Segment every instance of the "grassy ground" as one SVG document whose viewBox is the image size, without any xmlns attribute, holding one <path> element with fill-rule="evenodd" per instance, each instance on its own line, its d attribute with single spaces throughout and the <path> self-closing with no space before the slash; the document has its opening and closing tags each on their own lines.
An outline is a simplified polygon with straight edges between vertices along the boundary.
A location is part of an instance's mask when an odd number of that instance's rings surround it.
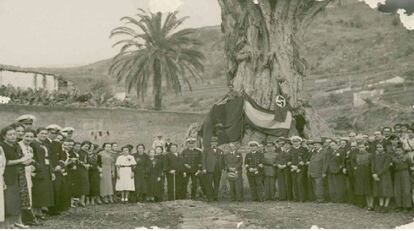
<svg viewBox="0 0 414 231">
<path fill-rule="evenodd" d="M 369 212 L 351 205 L 326 203 L 327 204 L 278 202 L 267 202 L 263 203 L 251 202 L 238 203 L 220 202 L 209 204 L 201 202 L 185 201 L 165 202 L 157 204 L 150 204 L 108 205 L 91 207 L 84 209 L 79 208 L 73 209 L 66 214 L 56 217 L 50 218 L 41 228 L 77 228 L 81 229 L 90 228 L 132 228 L 156 226 L 162 228 L 237 228 L 240 224 L 240 228 L 309 228 L 313 225 L 323 228 L 359 228 L 363 229 L 374 228 L 392 228 L 412 221 L 413 213 L 389 213 L 385 214 L 374 212 Z"/>
</svg>

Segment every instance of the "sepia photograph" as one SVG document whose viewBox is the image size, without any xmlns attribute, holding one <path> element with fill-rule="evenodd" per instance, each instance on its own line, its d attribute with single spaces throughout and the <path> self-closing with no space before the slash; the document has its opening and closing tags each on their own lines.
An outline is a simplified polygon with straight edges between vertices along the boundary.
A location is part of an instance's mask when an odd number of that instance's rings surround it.
<svg viewBox="0 0 414 231">
<path fill-rule="evenodd" d="M 0 0 L 0 229 L 331 229 L 414 229 L 414 0 Z"/>
</svg>

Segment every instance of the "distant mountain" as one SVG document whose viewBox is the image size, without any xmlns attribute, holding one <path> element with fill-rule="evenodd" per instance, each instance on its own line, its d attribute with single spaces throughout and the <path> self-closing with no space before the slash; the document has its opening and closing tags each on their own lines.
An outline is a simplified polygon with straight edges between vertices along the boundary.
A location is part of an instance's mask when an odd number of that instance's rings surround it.
<svg viewBox="0 0 414 231">
<path fill-rule="evenodd" d="M 401 24 L 397 15 L 377 11 L 370 8 L 364 3 L 354 0 L 350 0 L 340 5 L 335 4 L 328 8 L 317 17 L 312 24 L 305 38 L 306 47 L 305 54 L 309 63 L 309 73 L 305 80 L 306 90 L 313 106 L 320 111 L 321 115 L 327 119 L 331 126 L 346 130 L 347 126 L 357 128 L 365 129 L 369 126 L 374 127 L 382 123 L 384 118 L 376 120 L 359 115 L 384 108 L 371 104 L 370 108 L 352 108 L 352 92 L 367 89 L 368 84 L 396 76 L 400 76 L 408 80 L 406 85 L 388 87 L 381 101 L 392 104 L 396 103 L 407 106 L 413 101 L 406 98 L 414 98 L 414 89 L 412 85 L 414 74 L 414 32 L 406 30 Z M 193 92 L 186 91 L 180 96 L 166 96 L 164 103 L 166 109 L 171 110 L 195 111 L 206 112 L 225 92 L 225 77 L 224 40 L 219 26 L 199 28 L 195 36 L 201 39 L 204 44 L 201 48 L 207 57 L 205 65 L 206 71 L 202 82 L 195 83 Z M 123 91 L 123 84 L 117 84 L 107 73 L 111 60 L 103 60 L 89 65 L 70 68 L 39 68 L 35 70 L 56 73 L 67 79 L 72 80 L 79 88 L 87 90 L 90 84 L 99 79 L 110 82 L 114 87 L 114 91 Z M 351 88 L 352 91 L 334 95 L 328 92 L 344 88 Z M 397 120 L 408 114 L 389 111 L 398 114 L 391 119 Z M 151 106 L 151 100 L 147 100 L 144 106 Z M 388 108 L 383 110 L 392 110 Z"/>
</svg>

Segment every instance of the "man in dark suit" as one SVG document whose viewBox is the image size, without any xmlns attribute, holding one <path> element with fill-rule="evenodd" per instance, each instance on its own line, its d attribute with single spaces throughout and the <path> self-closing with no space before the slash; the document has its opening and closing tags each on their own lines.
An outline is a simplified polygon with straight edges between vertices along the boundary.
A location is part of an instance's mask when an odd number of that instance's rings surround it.
<svg viewBox="0 0 414 231">
<path fill-rule="evenodd" d="M 291 156 L 289 152 L 291 147 L 290 140 L 286 140 L 283 138 L 279 138 L 278 143 L 281 147 L 276 149 L 277 154 L 276 157 L 276 161 L 278 181 L 278 199 L 282 201 L 289 200 L 289 201 L 293 199 L 292 192 L 292 185 L 290 169 L 291 161 Z"/>
<path fill-rule="evenodd" d="M 326 153 L 326 157 L 324 162 L 323 175 L 324 177 L 328 176 L 328 183 L 329 195 L 330 199 L 334 202 L 340 202 L 338 203 L 344 202 L 345 198 L 345 193 L 346 179 L 344 173 L 346 173 L 345 163 L 346 153 L 345 153 L 339 149 L 339 146 L 336 141 L 332 140 L 330 144 L 330 150 Z"/>
<path fill-rule="evenodd" d="M 229 182 L 230 188 L 231 199 L 232 201 L 236 201 L 236 200 L 240 202 L 243 201 L 243 183 L 242 172 L 243 158 L 241 153 L 239 152 L 237 147 L 235 143 L 230 143 L 229 145 L 230 151 L 224 155 L 225 168 L 227 172 L 227 178 Z"/>
<path fill-rule="evenodd" d="M 202 165 L 203 173 L 206 174 L 206 191 L 208 202 L 215 201 L 219 200 L 218 199 L 219 188 L 221 177 L 222 171 L 224 167 L 224 153 L 221 149 L 217 148 L 218 142 L 218 137 L 212 137 L 211 142 L 211 147 L 206 149 L 202 155 Z"/>
<path fill-rule="evenodd" d="M 297 136 L 291 137 L 292 147 L 289 151 L 290 157 L 291 155 L 292 165 L 290 166 L 291 172 L 293 197 L 294 201 L 300 201 L 302 202 L 306 200 L 306 176 L 305 171 L 308 152 L 305 148 L 301 146 L 302 138 Z"/>
<path fill-rule="evenodd" d="M 74 165 L 70 157 L 72 152 L 73 147 L 75 143 L 72 139 L 65 139 L 62 144 L 61 147 L 56 155 L 58 156 L 57 164 L 54 169 L 55 174 L 56 178 L 54 185 L 56 192 L 56 208 L 58 212 L 65 212 L 70 208 L 71 204 L 71 200 L 70 181 L 68 173 L 70 168 L 72 168 Z"/>
<path fill-rule="evenodd" d="M 246 168 L 248 181 L 253 201 L 263 201 L 264 194 L 263 177 L 263 153 L 259 149 L 259 142 L 254 141 L 249 142 L 250 152 L 246 154 L 245 161 L 245 166 Z"/>
<path fill-rule="evenodd" d="M 311 153 L 308 169 L 308 174 L 310 185 L 317 202 L 320 203 L 324 201 L 323 182 L 323 176 L 322 178 L 325 156 L 325 152 L 322 151 L 322 145 L 321 141 L 314 141 L 313 143 L 314 147 L 313 151 Z"/>
<path fill-rule="evenodd" d="M 167 174 L 167 182 L 168 200 L 184 199 L 184 192 L 183 188 L 184 182 L 183 183 L 184 169 L 184 160 L 182 156 L 178 152 L 178 144 L 171 144 L 171 152 L 167 153 L 165 159 L 165 167 Z"/>
<path fill-rule="evenodd" d="M 57 136 L 57 135 L 61 129 L 60 126 L 53 124 L 46 126 L 46 128 L 48 131 L 48 137 L 45 141 L 45 143 L 48 148 L 50 152 L 49 153 L 52 166 L 56 167 L 59 163 L 59 154 L 62 149 L 62 144 L 54 140 Z M 50 215 L 59 215 L 60 213 L 57 208 L 58 202 L 58 196 L 55 196 L 55 204 L 54 206 L 49 208 L 48 210 Z M 57 177 L 53 182 L 53 187 L 54 193 L 55 195 L 59 195 L 59 189 L 61 182 L 60 183 L 61 178 Z M 53 168 L 53 172 L 55 173 L 55 171 Z"/>
<path fill-rule="evenodd" d="M 184 178 L 184 197 L 186 197 L 187 192 L 186 194 L 187 188 L 190 180 L 191 178 L 191 199 L 194 200 L 196 199 L 196 194 L 198 186 L 198 175 L 200 174 L 200 170 L 202 165 L 201 161 L 202 153 L 201 151 L 195 148 L 196 140 L 195 138 L 189 138 L 186 140 L 188 147 L 182 151 L 182 155 L 184 162 L 184 168 L 185 166 L 184 173 L 185 173 Z"/>
</svg>

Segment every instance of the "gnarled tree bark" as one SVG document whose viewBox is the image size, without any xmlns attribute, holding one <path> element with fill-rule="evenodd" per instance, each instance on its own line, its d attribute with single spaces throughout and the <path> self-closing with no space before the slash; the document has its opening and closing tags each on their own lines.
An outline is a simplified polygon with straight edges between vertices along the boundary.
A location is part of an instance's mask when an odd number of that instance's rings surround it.
<svg viewBox="0 0 414 231">
<path fill-rule="evenodd" d="M 331 0 L 318 1 L 314 0 L 218 0 L 222 11 L 222 28 L 225 38 L 225 52 L 227 64 L 227 80 L 233 84 L 239 90 L 243 89 L 248 94 L 260 105 L 265 108 L 274 109 L 274 98 L 279 94 L 285 93 L 289 98 L 290 103 L 294 108 L 303 96 L 303 79 L 306 75 L 307 63 L 301 52 L 304 47 L 303 39 L 307 28 L 315 15 L 325 8 Z M 307 109 L 307 119 L 310 123 L 309 136 L 314 138 L 318 136 L 328 136 L 332 135 L 328 127 L 324 125 L 311 109 Z M 248 130 L 247 139 L 257 136 L 264 136 Z"/>
</svg>

